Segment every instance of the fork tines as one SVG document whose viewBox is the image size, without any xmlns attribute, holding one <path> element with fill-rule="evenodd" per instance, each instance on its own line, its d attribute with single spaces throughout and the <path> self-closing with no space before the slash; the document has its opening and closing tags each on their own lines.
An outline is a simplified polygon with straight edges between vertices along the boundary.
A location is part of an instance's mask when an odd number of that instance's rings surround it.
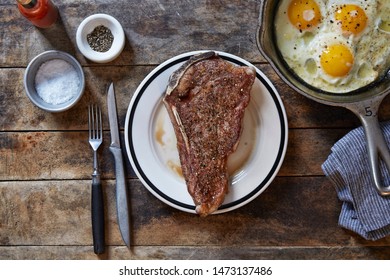
<svg viewBox="0 0 390 280">
<path fill-rule="evenodd" d="M 89 116 L 88 120 L 89 122 L 89 138 L 92 139 L 97 139 L 102 138 L 102 121 L 101 110 L 99 106 L 95 104 L 96 105 L 90 105 L 88 106 Z"/>
</svg>

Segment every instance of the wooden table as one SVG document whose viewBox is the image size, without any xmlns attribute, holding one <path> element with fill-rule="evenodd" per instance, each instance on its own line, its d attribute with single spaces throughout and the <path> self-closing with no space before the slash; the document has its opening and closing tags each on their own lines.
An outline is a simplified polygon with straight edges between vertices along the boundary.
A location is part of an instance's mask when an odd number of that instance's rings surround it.
<svg viewBox="0 0 390 280">
<path fill-rule="evenodd" d="M 59 8 L 61 18 L 52 28 L 44 30 L 36 28 L 21 16 L 13 0 L 2 0 L 0 11 L 0 259 L 271 259 L 386 259 L 390 257 L 390 237 L 371 243 L 337 225 L 341 205 L 331 184 L 323 174 L 321 166 L 329 154 L 333 144 L 350 130 L 360 125 L 356 117 L 345 109 L 333 108 L 313 102 L 295 92 L 282 82 L 257 50 L 255 36 L 260 0 L 180 1 L 130 0 L 112 1 L 70 0 L 54 1 Z M 177 210 L 159 201 L 139 182 L 126 157 L 131 203 L 132 237 L 133 246 L 130 251 L 125 247 L 119 232 L 116 217 L 114 163 L 108 148 L 110 141 L 106 104 L 106 88 L 110 81 L 115 81 L 120 126 L 123 136 L 125 117 L 132 94 L 148 73 L 165 60 L 185 52 L 205 49 L 213 49 L 237 55 L 253 63 L 269 77 L 279 91 L 287 112 L 289 124 L 289 141 L 285 160 L 276 178 L 264 193 L 248 204 L 232 212 L 203 218 Z M 76 57 L 83 66 L 86 79 L 86 88 L 83 97 L 75 107 L 63 113 L 47 113 L 34 106 L 27 97 L 23 85 L 23 75 L 28 62 L 41 52 L 52 49 L 64 51 Z M 91 103 L 101 104 L 104 110 L 104 142 L 100 154 L 106 209 L 106 253 L 98 257 L 93 253 L 90 212 L 92 153 L 87 140 L 87 106 Z M 118 59 L 106 64 L 95 64 L 83 57 L 76 47 L 75 36 L 77 28 L 84 18 L 95 13 L 107 13 L 118 19 L 124 27 L 126 42 L 124 50 Z M 390 119 L 390 101 L 386 98 L 380 112 L 380 119 Z"/>
</svg>

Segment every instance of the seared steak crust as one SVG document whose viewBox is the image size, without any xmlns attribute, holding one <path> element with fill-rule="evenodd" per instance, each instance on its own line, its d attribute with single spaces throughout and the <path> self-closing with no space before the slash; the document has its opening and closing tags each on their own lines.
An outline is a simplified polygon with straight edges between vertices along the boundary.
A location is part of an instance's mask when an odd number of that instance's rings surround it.
<svg viewBox="0 0 390 280">
<path fill-rule="evenodd" d="M 227 171 L 227 159 L 230 154 L 235 151 L 239 141 L 244 112 L 250 100 L 250 92 L 255 79 L 255 72 L 254 68 L 236 66 L 222 59 L 212 51 L 191 57 L 183 66 L 172 74 L 163 101 L 171 119 L 175 131 L 183 175 L 186 181 L 188 190 L 193 199 L 196 206 L 196 211 L 200 216 L 205 216 L 217 210 L 222 203 L 228 190 L 229 175 Z"/>
</svg>

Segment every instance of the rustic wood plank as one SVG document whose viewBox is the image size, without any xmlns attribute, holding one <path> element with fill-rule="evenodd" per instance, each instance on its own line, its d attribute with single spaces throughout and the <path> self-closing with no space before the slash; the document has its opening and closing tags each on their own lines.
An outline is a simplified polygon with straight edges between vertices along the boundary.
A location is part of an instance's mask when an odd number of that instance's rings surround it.
<svg viewBox="0 0 390 280">
<path fill-rule="evenodd" d="M 37 131 L 35 132 L 0 132 L 0 181 L 15 180 L 44 180 L 83 179 L 90 178 L 92 167 L 92 150 L 88 144 L 88 131 L 60 131 L 50 132 Z M 334 143 L 349 131 L 345 129 L 291 129 L 289 133 L 289 139 L 286 156 L 283 164 L 279 173 L 280 176 L 323 176 L 321 164 L 325 161 Z M 114 165 L 112 156 L 108 149 L 110 142 L 110 134 L 107 130 L 104 134 L 103 144 L 99 150 L 102 173 L 102 178 L 114 178 Z M 126 170 L 129 178 L 136 178 L 130 164 L 124 147 L 124 153 L 126 161 Z M 121 140 L 124 144 L 124 134 Z"/>
<path fill-rule="evenodd" d="M 13 0 L 4 0 L 0 6 L 0 195 L 0 259 L 97 259 L 92 249 L 90 210 L 90 177 L 92 162 L 91 151 L 87 141 L 87 105 L 94 102 L 102 105 L 104 116 L 104 143 L 100 153 L 106 209 L 107 253 L 100 257 L 110 259 L 388 259 L 390 252 L 390 237 L 373 242 L 368 241 L 336 225 L 341 205 L 330 182 L 322 175 L 321 166 L 334 143 L 350 130 L 360 124 L 356 117 L 346 109 L 326 106 L 308 99 L 290 89 L 275 73 L 260 54 L 256 46 L 255 36 L 260 0 L 182 1 L 148 1 L 122 0 L 96 5 L 95 1 L 64 0 L 58 3 L 61 19 L 50 29 L 37 29 L 20 15 Z M 116 83 L 119 123 L 123 132 L 126 113 L 132 94 L 143 79 L 158 64 L 181 53 L 200 49 L 213 49 L 237 55 L 255 64 L 275 84 L 285 105 L 289 121 L 289 144 L 285 161 L 277 177 L 267 190 L 252 202 L 232 212 L 210 216 L 205 219 L 179 211 L 161 202 L 144 188 L 126 161 L 130 188 L 133 244 L 132 251 L 123 246 L 116 219 L 114 166 L 112 158 L 107 149 L 110 141 L 106 107 L 106 87 L 111 80 Z M 48 49 L 58 49 L 72 54 L 82 63 L 86 77 L 86 91 L 79 103 L 69 111 L 57 114 L 47 113 L 33 106 L 24 93 L 23 78 L 25 67 L 34 56 Z M 125 49 L 118 59 L 109 64 L 95 64 L 84 58 L 76 47 L 75 36 L 78 25 L 88 15 L 102 12 L 112 14 L 122 23 L 126 36 Z M 390 96 L 383 102 L 379 116 L 381 120 L 390 119 Z"/>
<path fill-rule="evenodd" d="M 287 149 L 285 159 L 279 173 L 280 176 L 310 176 L 314 175 L 322 177 L 323 173 L 321 166 L 331 152 L 331 147 L 349 131 L 349 129 L 290 129 Z"/>
<path fill-rule="evenodd" d="M 2 208 L 0 223 L 0 244 L 5 245 L 9 244 L 22 245 L 56 245 L 60 244 L 65 245 L 79 245 L 92 244 L 90 201 L 91 195 L 90 191 L 91 185 L 91 181 L 74 181 L 48 181 L 8 182 L 0 183 L 0 196 Z M 112 237 L 115 243 L 121 244 L 116 222 L 113 217 L 108 217 L 106 227 L 110 229 L 107 232 L 108 243 L 112 242 Z M 108 201 L 114 201 L 114 191 L 108 190 L 114 186 L 105 183 L 104 185 L 107 194 L 105 198 L 107 206 L 105 211 L 110 215 L 114 215 L 111 205 Z M 114 231 L 114 238 L 111 232 Z"/>
<path fill-rule="evenodd" d="M 355 234 L 340 228 L 337 224 L 340 206 L 333 188 L 325 177 L 278 177 L 263 194 L 250 203 L 234 211 L 219 215 L 214 215 L 204 218 L 177 210 L 161 202 L 146 190 L 138 180 L 129 180 L 131 202 L 132 242 L 134 246 L 206 246 L 229 247 L 233 246 L 262 247 L 324 247 L 390 246 L 390 238 L 385 238 L 375 242 L 366 241 Z M 28 245 L 43 246 L 49 245 L 53 246 L 92 245 L 90 211 L 90 180 L 72 180 L 70 181 L 0 182 L 0 200 L 2 207 L 0 214 L 0 245 L 5 246 L 24 246 Z M 109 180 L 103 182 L 105 196 L 107 245 L 124 245 L 117 227 L 114 181 Z"/>
<path fill-rule="evenodd" d="M 299 260 L 388 260 L 390 253 L 390 248 L 383 246 L 351 247 L 346 248 L 336 247 L 278 247 L 240 247 L 236 246 L 230 247 L 190 246 L 135 246 L 130 252 L 125 246 L 107 246 L 105 254 L 99 256 L 93 253 L 92 246 L 9 246 L 0 248 L 0 259 L 5 260 L 49 260 L 53 259 L 58 260 L 97 260 L 101 259 L 122 260 L 221 260 Z"/>
<path fill-rule="evenodd" d="M 87 131 L 79 132 L 31 132 L 26 133 L 10 132 L 8 133 L 0 132 L 0 180 L 4 181 L 11 180 L 27 180 L 80 179 L 90 178 L 92 173 L 92 150 L 89 144 Z M 114 178 L 114 165 L 113 158 L 108 148 L 111 142 L 109 132 L 103 132 L 104 141 L 98 151 L 102 178 Z M 129 177 L 135 177 L 134 173 L 131 168 L 126 156 L 125 157 L 126 170 Z M 123 136 L 121 140 L 124 144 Z"/>
<path fill-rule="evenodd" d="M 86 85 L 84 94 L 79 102 L 74 107 L 67 111 L 59 113 L 54 113 L 46 112 L 33 105 L 26 95 L 23 83 L 24 69 L 14 68 L 4 69 L 0 69 L 0 79 L 8 82 L 0 84 L 0 89 L 2 93 L 0 97 L 0 128 L 3 132 L 9 130 L 14 131 L 19 130 L 28 131 L 51 130 L 83 130 L 87 129 L 88 118 L 87 109 L 88 105 L 92 103 L 101 105 L 104 116 L 104 128 L 109 129 L 108 124 L 106 102 L 106 93 L 108 85 L 112 80 L 115 83 L 118 108 L 118 120 L 122 129 L 123 129 L 128 106 L 130 102 L 131 96 L 142 80 L 153 67 L 117 67 L 108 69 L 105 67 L 98 68 L 90 67 L 84 67 Z"/>
<path fill-rule="evenodd" d="M 252 61 L 264 61 L 257 48 L 255 41 L 255 34 L 258 20 L 259 6 L 259 1 L 248 1 L 242 0 L 228 1 L 224 0 L 218 1 L 159 1 L 158 5 L 155 1 L 144 1 L 140 2 L 136 0 L 111 2 L 97 4 L 92 1 L 63 1 L 57 3 L 60 13 L 60 20 L 51 29 L 40 29 L 36 28 L 20 15 L 14 3 L 4 4 L 0 12 L 0 25 L 7 31 L 0 39 L 0 66 L 7 67 L 15 67 L 25 66 L 36 55 L 48 49 L 56 49 L 69 52 L 74 55 L 85 65 L 94 64 L 85 59 L 77 49 L 75 35 L 78 27 L 82 20 L 91 14 L 104 12 L 117 18 L 124 28 L 126 39 L 125 49 L 120 56 L 112 63 L 118 65 L 141 64 L 158 64 L 171 57 L 187 51 L 213 49 L 240 55 Z"/>
<path fill-rule="evenodd" d="M 110 81 L 114 81 L 115 85 L 118 110 L 118 119 L 122 130 L 124 126 L 127 111 L 132 95 L 143 80 L 156 66 L 134 66 L 112 67 L 83 67 L 86 79 L 86 87 L 84 95 L 76 106 L 65 112 L 59 113 L 51 113 L 43 111 L 32 104 L 26 95 L 23 83 L 24 68 L 6 68 L 0 69 L 0 80 L 5 82 L 0 84 L 0 89 L 2 93 L 0 97 L 0 127 L 1 131 L 14 130 L 34 131 L 39 130 L 85 130 L 87 126 L 87 106 L 91 103 L 96 103 L 101 105 L 105 116 L 107 116 L 106 101 L 106 90 Z M 288 87 L 285 83 L 281 82 L 269 65 L 257 64 L 260 70 L 264 72 L 275 85 L 281 95 L 287 114 L 290 128 L 316 128 L 320 127 L 335 128 L 354 128 L 360 124 L 357 118 L 350 112 L 343 108 L 332 107 L 320 104 L 300 95 Z M 390 97 L 384 100 L 379 115 L 381 120 L 390 119 Z M 108 129 L 108 123 L 105 119 L 105 129 Z"/>
</svg>

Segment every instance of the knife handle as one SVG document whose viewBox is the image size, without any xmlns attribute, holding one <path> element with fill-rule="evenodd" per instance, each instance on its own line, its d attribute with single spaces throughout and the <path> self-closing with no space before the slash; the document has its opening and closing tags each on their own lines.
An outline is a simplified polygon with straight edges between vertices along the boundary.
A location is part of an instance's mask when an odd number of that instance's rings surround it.
<svg viewBox="0 0 390 280">
<path fill-rule="evenodd" d="M 104 210 L 103 197 L 102 186 L 100 182 L 92 182 L 92 196 L 91 200 L 92 220 L 92 226 L 93 240 L 94 250 L 95 254 L 100 254 L 104 253 L 105 249 L 105 238 L 104 223 L 105 225 L 104 216 Z"/>
</svg>

